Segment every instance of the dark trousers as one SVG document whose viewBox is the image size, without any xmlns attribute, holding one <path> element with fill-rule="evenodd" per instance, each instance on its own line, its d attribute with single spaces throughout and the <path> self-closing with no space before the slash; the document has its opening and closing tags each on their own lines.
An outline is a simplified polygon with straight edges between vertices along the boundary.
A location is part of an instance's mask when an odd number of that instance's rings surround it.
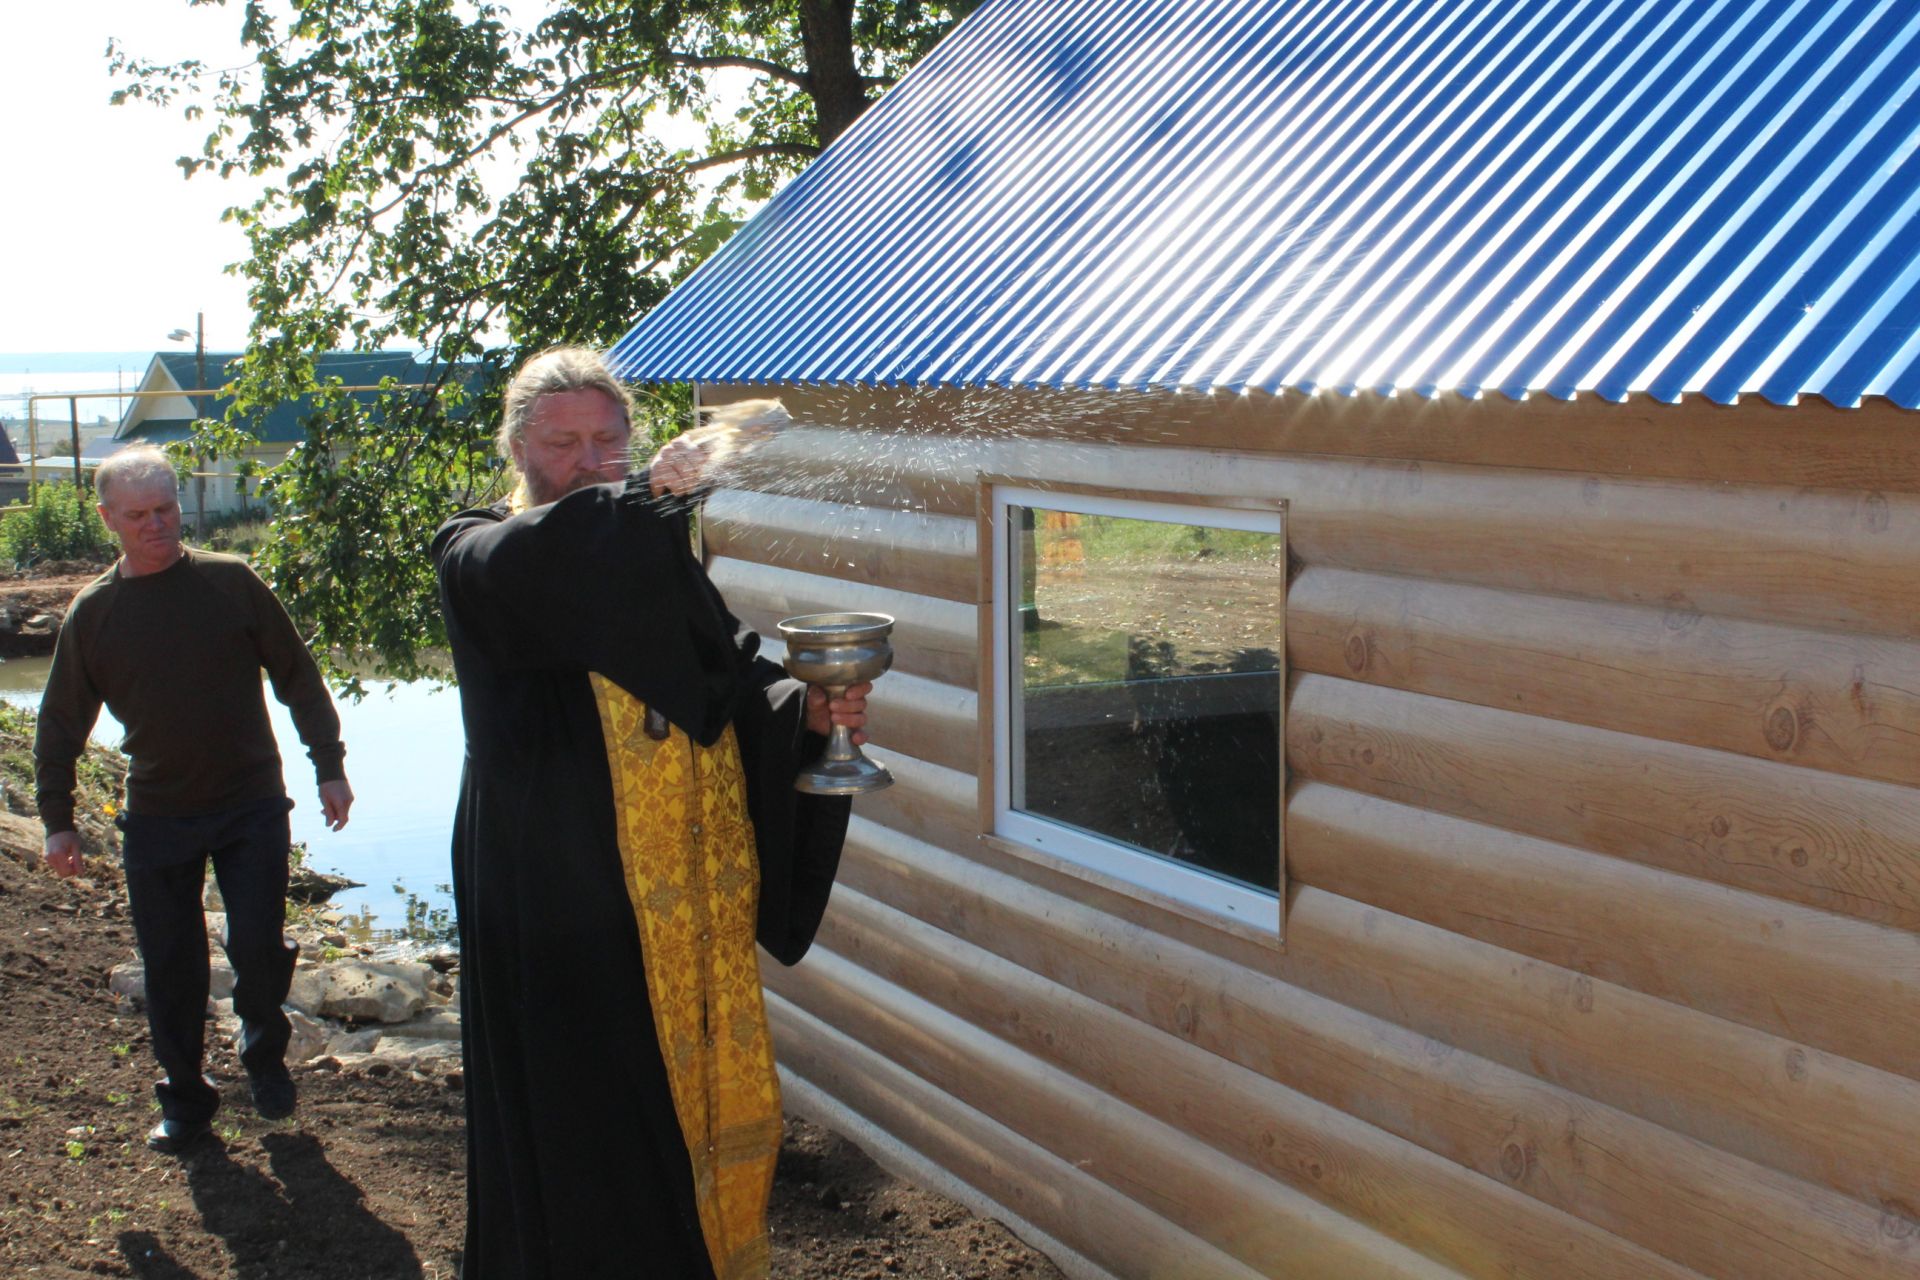
<svg viewBox="0 0 1920 1280">
<path fill-rule="evenodd" d="M 283 937 L 290 840 L 287 803 L 284 799 L 190 819 L 122 814 L 128 895 L 138 948 L 145 968 L 145 995 L 153 1050 L 167 1077 L 155 1087 L 164 1117 L 190 1124 L 209 1120 L 219 1106 L 219 1095 L 202 1071 L 206 1005 L 209 993 L 209 948 L 202 903 L 206 864 L 210 858 L 227 910 L 227 955 L 235 971 L 234 1008 L 242 1023 L 239 1058 L 251 1077 L 282 1077 L 291 1026 L 282 1008 L 294 971 L 298 947 Z"/>
</svg>

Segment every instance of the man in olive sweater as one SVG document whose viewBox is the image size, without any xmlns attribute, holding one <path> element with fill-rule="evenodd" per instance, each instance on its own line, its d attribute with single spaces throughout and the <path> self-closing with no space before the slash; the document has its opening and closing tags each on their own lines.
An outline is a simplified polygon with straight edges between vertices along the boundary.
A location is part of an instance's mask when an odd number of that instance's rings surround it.
<svg viewBox="0 0 1920 1280">
<path fill-rule="evenodd" d="M 227 909 L 226 950 L 235 970 L 234 1008 L 242 1022 L 240 1054 L 257 1111 L 272 1119 L 292 1114 L 296 1092 L 284 1061 L 291 1028 L 283 1009 L 298 949 L 283 934 L 290 840 L 288 800 L 262 690 L 262 669 L 291 715 L 314 766 L 326 825 L 344 827 L 353 798 L 344 773 L 338 718 L 318 668 L 278 601 L 244 561 L 183 546 L 176 474 L 164 452 L 136 445 L 112 455 L 96 473 L 98 511 L 123 548 L 118 563 L 77 595 L 62 626 L 34 743 L 48 866 L 61 877 L 78 874 L 82 856 L 73 818 L 75 767 L 103 702 L 126 729 L 123 747 L 130 759 L 125 809 L 120 818 L 129 903 L 144 971 L 152 1048 L 167 1076 L 155 1086 L 163 1117 L 147 1137 L 155 1150 L 177 1152 L 206 1134 L 221 1099 L 202 1068 L 210 964 L 201 901 L 206 863 L 211 859 Z"/>
</svg>

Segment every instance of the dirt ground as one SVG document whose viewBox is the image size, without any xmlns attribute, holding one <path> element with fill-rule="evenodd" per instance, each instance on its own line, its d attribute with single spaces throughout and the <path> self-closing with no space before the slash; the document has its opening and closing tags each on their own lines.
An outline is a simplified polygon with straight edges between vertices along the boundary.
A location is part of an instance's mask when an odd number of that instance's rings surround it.
<svg viewBox="0 0 1920 1280">
<path fill-rule="evenodd" d="M 141 1139 L 156 1118 L 149 1093 L 154 1074 L 142 1016 L 122 1010 L 106 986 L 109 970 L 134 952 L 123 894 L 110 882 L 65 882 L 23 865 L 16 850 L 0 849 L 0 1275 L 10 1278 L 107 1276 L 173 1280 L 446 1280 L 457 1275 L 464 1216 L 464 1140 L 458 1077 L 405 1076 L 371 1062 L 363 1073 L 313 1066 L 295 1070 L 302 1104 L 292 1121 L 266 1122 L 252 1114 L 230 1048 L 211 1053 L 210 1069 L 228 1097 L 213 1138 L 182 1159 L 150 1153 Z M 770 1211 L 775 1278 L 1057 1279 L 1058 1270 L 999 1225 L 888 1175 L 849 1142 L 805 1122 L 789 1121 Z"/>
<path fill-rule="evenodd" d="M 0 577 L 0 659 L 51 654 L 59 625 L 72 598 L 106 568 L 62 562 Z M 43 615 L 55 620 L 52 625 L 34 626 L 28 621 Z"/>
</svg>

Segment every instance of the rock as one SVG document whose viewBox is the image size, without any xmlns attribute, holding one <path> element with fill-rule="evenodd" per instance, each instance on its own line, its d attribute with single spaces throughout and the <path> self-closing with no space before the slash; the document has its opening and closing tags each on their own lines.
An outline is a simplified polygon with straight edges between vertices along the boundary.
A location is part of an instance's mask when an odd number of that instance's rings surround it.
<svg viewBox="0 0 1920 1280">
<path fill-rule="evenodd" d="M 330 1046 L 330 1028 L 325 1024 L 290 1006 L 283 1006 L 292 1026 L 292 1032 L 285 1058 L 290 1063 L 304 1063 L 327 1051 Z"/>
<path fill-rule="evenodd" d="M 241 1029 L 241 1020 L 234 1011 L 232 999 L 210 1000 L 210 1008 L 217 1030 L 230 1042 L 237 1042 Z"/>
<path fill-rule="evenodd" d="M 462 1035 L 461 1022 L 458 1010 L 449 1006 L 433 1006 L 425 1009 L 416 1017 L 406 1022 L 388 1028 L 388 1034 L 393 1036 L 432 1040 L 447 1040 L 458 1041 Z"/>
<path fill-rule="evenodd" d="M 374 1059 L 390 1063 L 397 1070 L 412 1070 L 434 1065 L 458 1065 L 461 1061 L 461 1048 L 458 1042 L 439 1039 L 423 1039 L 405 1036 L 385 1035 L 373 1052 Z"/>
<path fill-rule="evenodd" d="M 230 962 L 222 958 L 210 957 L 209 972 L 210 981 L 209 994 L 213 1000 L 229 999 L 232 995 L 236 982 L 236 974 Z"/>
<path fill-rule="evenodd" d="M 376 1026 L 349 1033 L 336 1031 L 330 1038 L 327 1045 L 327 1052 L 332 1056 L 343 1059 L 356 1055 L 368 1055 L 374 1052 L 385 1033 L 385 1028 Z"/>
<path fill-rule="evenodd" d="M 428 964 L 441 974 L 447 974 L 459 968 L 460 955 L 457 949 L 443 947 L 422 953 L 418 958 L 422 962 Z"/>
<path fill-rule="evenodd" d="M 134 1007 L 141 1007 L 144 1003 L 144 966 L 136 960 L 116 965 L 110 971 L 108 983 L 109 990 Z"/>
<path fill-rule="evenodd" d="M 226 937 L 227 925 L 227 914 L 222 911 L 208 911 L 206 915 L 206 928 L 209 939 L 224 947 Z"/>
<path fill-rule="evenodd" d="M 327 966 L 304 964 L 296 968 L 286 1003 L 306 1014 L 317 1015 L 327 997 L 331 982 Z"/>
<path fill-rule="evenodd" d="M 412 963 L 353 961 L 343 961 L 321 969 L 329 978 L 327 993 L 317 1012 L 327 1016 L 357 1021 L 404 1022 L 418 1014 L 426 1002 L 427 966 Z"/>
<path fill-rule="evenodd" d="M 319 872 L 303 865 L 291 868 L 289 877 L 288 898 L 296 903 L 313 904 L 325 901 L 336 893 L 349 888 L 362 887 L 362 882 L 353 881 L 347 877 Z"/>
</svg>

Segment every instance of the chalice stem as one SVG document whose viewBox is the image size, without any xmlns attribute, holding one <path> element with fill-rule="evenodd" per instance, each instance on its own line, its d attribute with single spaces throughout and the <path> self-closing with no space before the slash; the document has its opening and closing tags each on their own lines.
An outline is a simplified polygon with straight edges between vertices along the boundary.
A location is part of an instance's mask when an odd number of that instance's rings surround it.
<svg viewBox="0 0 1920 1280">
<path fill-rule="evenodd" d="M 823 759 L 834 762 L 846 762 L 854 760 L 858 755 L 851 737 L 851 729 L 844 724 L 833 723 Z M 830 702 L 840 700 L 845 696 L 847 686 L 823 686 Z"/>
</svg>

